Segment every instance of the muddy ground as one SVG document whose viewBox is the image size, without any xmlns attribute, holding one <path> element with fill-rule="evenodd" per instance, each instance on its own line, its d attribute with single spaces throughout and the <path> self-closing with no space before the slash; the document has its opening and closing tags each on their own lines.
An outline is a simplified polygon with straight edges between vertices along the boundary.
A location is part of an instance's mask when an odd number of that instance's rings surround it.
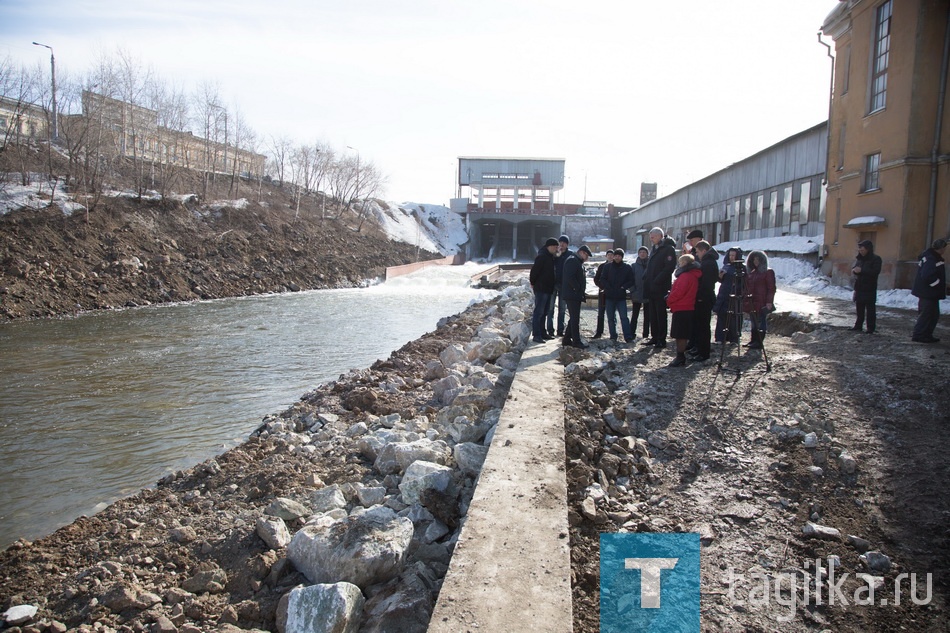
<svg viewBox="0 0 950 633">
<path fill-rule="evenodd" d="M 609 367 L 600 375 L 565 379 L 575 632 L 599 631 L 599 532 L 699 532 L 701 536 L 701 615 L 703 631 L 950 631 L 946 600 L 950 591 L 950 460 L 950 404 L 946 376 L 950 346 L 910 343 L 913 314 L 885 318 L 874 335 L 822 326 L 806 334 L 796 319 L 778 317 L 775 329 L 792 336 L 772 335 L 767 338 L 768 372 L 760 352 L 729 348 L 721 372 L 716 361 L 668 369 L 673 352 L 653 352 L 651 347 L 613 349 L 608 342 Z M 826 568 L 829 555 L 841 557 L 834 577 L 850 576 L 840 587 L 850 605 L 829 606 L 826 582 L 821 605 L 816 601 L 815 558 Z M 637 450 L 604 423 L 606 410 L 629 422 L 635 437 L 645 438 L 649 456 L 632 469 L 622 457 Z M 854 595 L 869 583 L 855 577 L 861 572 L 882 578 L 872 606 L 855 605 Z M 916 573 L 918 602 L 926 601 L 925 576 L 932 573 L 932 594 L 926 604 L 913 604 L 909 576 L 901 579 L 898 593 L 894 584 L 903 573 Z M 827 540 L 807 537 L 802 530 L 808 522 L 837 529 L 841 535 Z M 596 481 L 608 492 L 593 514 L 581 506 Z M 867 549 L 890 557 L 890 569 L 872 554 L 873 571 L 859 557 Z M 774 590 L 777 580 L 786 582 L 777 598 L 763 599 L 763 586 Z M 796 578 L 795 601 L 788 588 Z"/>
</svg>

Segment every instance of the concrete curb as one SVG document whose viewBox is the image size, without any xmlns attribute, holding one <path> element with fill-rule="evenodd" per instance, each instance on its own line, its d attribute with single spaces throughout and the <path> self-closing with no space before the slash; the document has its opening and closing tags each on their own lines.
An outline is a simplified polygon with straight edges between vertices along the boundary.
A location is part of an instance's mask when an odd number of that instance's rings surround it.
<svg viewBox="0 0 950 633">
<path fill-rule="evenodd" d="M 569 633 L 573 630 L 571 579 L 565 467 L 564 416 L 562 390 L 563 368 L 557 360 L 559 347 L 551 342 L 544 344 L 530 344 L 524 352 L 484 464 L 428 629 L 429 633 L 451 633 L 496 631 Z"/>
</svg>

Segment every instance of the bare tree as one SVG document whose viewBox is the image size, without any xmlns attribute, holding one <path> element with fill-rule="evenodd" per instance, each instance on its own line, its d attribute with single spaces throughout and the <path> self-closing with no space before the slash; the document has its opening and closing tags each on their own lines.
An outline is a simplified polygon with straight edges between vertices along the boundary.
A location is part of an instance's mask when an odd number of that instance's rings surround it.
<svg viewBox="0 0 950 633">
<path fill-rule="evenodd" d="M 206 198 L 209 194 L 209 186 L 213 187 L 219 139 L 219 132 L 222 119 L 222 113 L 226 111 L 221 104 L 219 85 L 205 82 L 198 87 L 193 99 L 195 121 L 202 131 L 205 148 L 202 165 L 204 172 L 203 192 L 202 196 Z"/>
<path fill-rule="evenodd" d="M 177 186 L 181 179 L 181 166 L 185 160 L 183 155 L 186 150 L 184 140 L 189 114 L 187 97 L 182 89 L 157 80 L 150 85 L 149 104 L 157 113 L 154 154 L 151 163 L 152 182 L 151 186 L 155 188 L 155 175 L 157 170 L 159 192 L 163 198 Z"/>
<path fill-rule="evenodd" d="M 278 138 L 272 136 L 270 140 L 270 147 L 272 159 L 272 166 L 278 182 L 278 186 L 282 187 L 285 181 L 286 170 L 289 164 L 291 154 L 293 150 L 293 141 L 285 136 Z"/>
<path fill-rule="evenodd" d="M 122 103 L 122 128 L 120 133 L 121 143 L 120 155 L 131 157 L 133 170 L 135 176 L 137 193 L 140 199 L 144 192 L 146 181 L 144 171 L 144 158 L 151 150 L 152 139 L 157 124 L 153 110 L 146 108 L 146 96 L 153 81 L 153 70 L 145 66 L 127 51 L 119 47 L 117 51 L 117 85 L 119 97 Z"/>
</svg>

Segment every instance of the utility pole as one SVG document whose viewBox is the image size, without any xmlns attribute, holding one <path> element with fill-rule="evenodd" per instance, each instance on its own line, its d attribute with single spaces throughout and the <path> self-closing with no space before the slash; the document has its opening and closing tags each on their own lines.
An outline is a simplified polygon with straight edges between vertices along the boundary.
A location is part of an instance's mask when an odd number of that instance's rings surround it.
<svg viewBox="0 0 950 633">
<path fill-rule="evenodd" d="M 357 165 L 356 180 L 355 195 L 358 196 L 360 192 L 360 153 L 358 149 L 351 146 L 345 146 L 349 149 L 353 150 L 357 155 Z"/>
<path fill-rule="evenodd" d="M 32 44 L 46 48 L 50 50 L 51 78 L 52 100 L 52 142 L 58 142 L 58 117 L 56 95 L 56 85 L 55 60 L 53 47 L 33 41 Z"/>
</svg>

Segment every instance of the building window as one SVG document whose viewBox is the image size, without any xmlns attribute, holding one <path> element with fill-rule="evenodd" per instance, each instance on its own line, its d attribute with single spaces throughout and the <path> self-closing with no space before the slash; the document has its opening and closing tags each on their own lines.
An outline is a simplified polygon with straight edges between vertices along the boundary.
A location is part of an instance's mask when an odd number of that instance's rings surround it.
<svg viewBox="0 0 950 633">
<path fill-rule="evenodd" d="M 847 94 L 849 89 L 851 58 L 851 45 L 849 44 L 845 47 L 843 65 L 844 66 L 843 75 L 842 95 Z"/>
<path fill-rule="evenodd" d="M 879 190 L 880 153 L 877 153 L 866 156 L 865 163 L 864 192 Z"/>
<path fill-rule="evenodd" d="M 871 93 L 869 114 L 885 108 L 886 103 L 887 72 L 889 59 L 891 17 L 892 11 L 892 0 L 888 1 L 878 7 L 876 14 L 876 23 L 874 38 L 871 83 Z"/>
<path fill-rule="evenodd" d="M 846 129 L 846 123 L 842 123 L 840 129 L 838 141 L 838 151 L 837 164 L 836 168 L 838 172 L 844 170 L 845 155 Z"/>
</svg>

